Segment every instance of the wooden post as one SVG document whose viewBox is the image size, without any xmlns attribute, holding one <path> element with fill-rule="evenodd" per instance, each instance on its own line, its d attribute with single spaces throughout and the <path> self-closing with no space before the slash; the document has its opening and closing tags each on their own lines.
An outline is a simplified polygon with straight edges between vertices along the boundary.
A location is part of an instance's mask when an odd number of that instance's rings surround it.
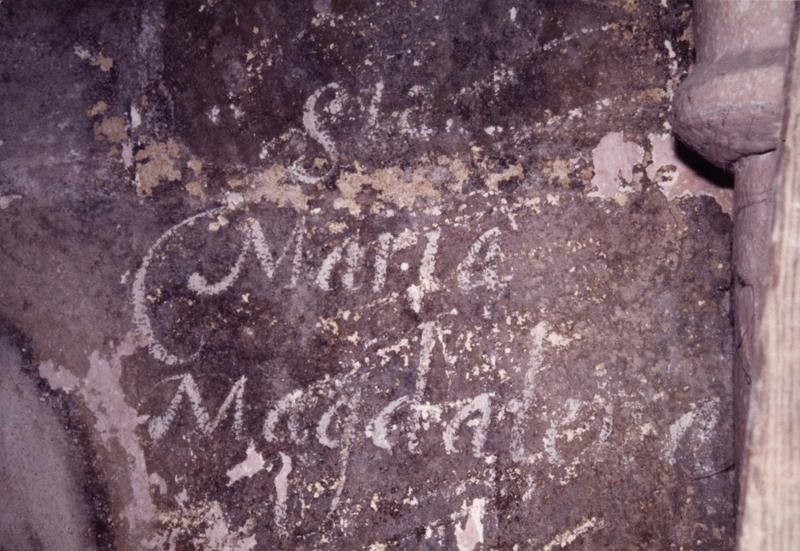
<svg viewBox="0 0 800 551">
<path fill-rule="evenodd" d="M 794 31 L 787 83 L 786 106 L 784 114 L 784 133 L 771 244 L 772 253 L 760 331 L 760 350 L 763 360 L 760 375 L 755 383 L 749 411 L 744 471 L 744 485 L 740 513 L 738 548 L 744 551 L 784 551 L 800 549 L 800 44 Z"/>
</svg>

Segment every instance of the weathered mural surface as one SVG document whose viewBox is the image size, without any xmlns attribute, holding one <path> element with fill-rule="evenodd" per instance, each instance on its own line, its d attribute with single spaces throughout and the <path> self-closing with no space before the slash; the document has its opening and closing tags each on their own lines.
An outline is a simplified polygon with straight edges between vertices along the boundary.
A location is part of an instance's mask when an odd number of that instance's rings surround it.
<svg viewBox="0 0 800 551">
<path fill-rule="evenodd" d="M 672 2 L 405 2 L 133 2 L 123 8 L 90 2 L 38 10 L 7 0 L 0 3 L 0 42 L 20 60 L 3 75 L 16 107 L 0 134 L 0 315 L 27 338 L 25 372 L 75 440 L 97 547 L 125 549 L 458 549 L 727 549 L 733 538 L 729 217 L 731 192 L 705 181 L 708 171 L 675 145 L 668 122 L 671 91 L 688 67 L 692 42 L 689 6 Z"/>
</svg>

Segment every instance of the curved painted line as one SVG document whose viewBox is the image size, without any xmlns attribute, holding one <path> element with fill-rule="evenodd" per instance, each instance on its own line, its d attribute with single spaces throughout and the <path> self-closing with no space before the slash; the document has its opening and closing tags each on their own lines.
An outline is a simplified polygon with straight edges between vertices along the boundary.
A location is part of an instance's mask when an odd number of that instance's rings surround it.
<svg viewBox="0 0 800 551">
<path fill-rule="evenodd" d="M 146 341 L 149 354 L 154 358 L 170 366 L 181 364 L 196 356 L 197 352 L 188 358 L 182 358 L 170 353 L 156 338 L 145 303 L 146 295 L 146 278 L 148 269 L 156 251 L 181 228 L 192 223 L 201 218 L 211 216 L 223 211 L 226 207 L 220 207 L 196 214 L 171 227 L 162 234 L 148 250 L 143 259 L 140 267 L 136 273 L 132 284 L 133 324 L 136 330 Z"/>
</svg>

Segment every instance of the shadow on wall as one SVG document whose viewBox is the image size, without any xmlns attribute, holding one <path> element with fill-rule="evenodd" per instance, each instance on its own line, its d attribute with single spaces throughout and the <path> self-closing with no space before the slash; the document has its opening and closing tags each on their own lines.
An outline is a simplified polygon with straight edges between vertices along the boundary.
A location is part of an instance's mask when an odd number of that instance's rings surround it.
<svg viewBox="0 0 800 551">
<path fill-rule="evenodd" d="M 679 140 L 675 140 L 675 149 L 676 157 L 698 175 L 707 181 L 719 187 L 727 189 L 732 189 L 734 185 L 734 176 L 733 172 L 718 166 L 710 162 Z"/>
</svg>

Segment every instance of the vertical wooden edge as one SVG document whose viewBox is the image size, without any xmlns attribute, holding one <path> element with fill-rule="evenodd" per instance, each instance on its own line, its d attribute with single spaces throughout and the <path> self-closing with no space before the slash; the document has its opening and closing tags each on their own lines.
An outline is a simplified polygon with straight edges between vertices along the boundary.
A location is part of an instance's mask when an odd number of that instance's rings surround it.
<svg viewBox="0 0 800 551">
<path fill-rule="evenodd" d="M 800 549 L 800 417 L 800 381 L 800 43 L 798 39 L 798 9 L 796 3 L 789 62 L 785 87 L 786 97 L 780 154 L 779 180 L 776 189 L 775 213 L 771 237 L 771 256 L 765 289 L 764 312 L 759 324 L 758 354 L 762 361 L 761 372 L 753 387 L 748 416 L 737 530 L 737 549 L 744 551 L 784 551 Z"/>
</svg>

